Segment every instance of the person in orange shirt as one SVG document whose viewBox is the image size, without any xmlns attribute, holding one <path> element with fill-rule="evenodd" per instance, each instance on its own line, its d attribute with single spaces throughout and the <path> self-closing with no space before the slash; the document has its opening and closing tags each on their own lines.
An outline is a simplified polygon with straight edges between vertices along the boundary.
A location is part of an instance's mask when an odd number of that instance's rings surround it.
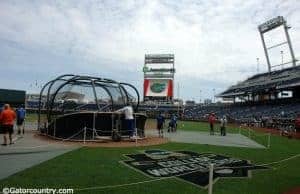
<svg viewBox="0 0 300 194">
<path fill-rule="evenodd" d="M 0 121 L 2 125 L 2 129 L 4 134 L 3 139 L 4 137 L 4 143 L 1 145 L 6 146 L 7 144 L 7 133 L 9 136 L 10 144 L 13 144 L 12 140 L 13 128 L 14 122 L 16 118 L 16 116 L 15 112 L 11 109 L 9 104 L 5 104 L 4 107 L 4 108 L 0 115 Z"/>
</svg>

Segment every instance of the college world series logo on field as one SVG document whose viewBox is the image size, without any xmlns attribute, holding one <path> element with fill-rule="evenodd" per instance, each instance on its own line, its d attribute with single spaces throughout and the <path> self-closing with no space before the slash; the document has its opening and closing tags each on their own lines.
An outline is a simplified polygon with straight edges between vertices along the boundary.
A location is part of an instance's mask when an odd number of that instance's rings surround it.
<svg viewBox="0 0 300 194">
<path fill-rule="evenodd" d="M 199 153 L 188 151 L 176 151 L 154 150 L 147 150 L 142 153 L 138 154 L 131 154 L 125 155 L 132 160 L 121 161 L 131 167 L 143 173 L 148 176 L 155 178 L 172 177 L 176 177 L 180 179 L 199 186 L 201 187 L 205 187 L 208 185 L 209 175 L 209 164 L 213 162 L 215 167 L 214 174 L 214 182 L 219 178 L 226 177 L 230 178 L 231 177 L 249 177 L 251 170 L 262 169 L 266 169 L 266 167 L 258 166 L 250 163 L 249 161 L 211 153 Z"/>
</svg>

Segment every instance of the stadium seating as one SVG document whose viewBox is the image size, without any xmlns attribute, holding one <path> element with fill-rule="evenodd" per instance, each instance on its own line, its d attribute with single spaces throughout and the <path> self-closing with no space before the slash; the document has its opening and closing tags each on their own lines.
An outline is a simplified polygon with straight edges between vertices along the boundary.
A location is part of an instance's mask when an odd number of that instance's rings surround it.
<svg viewBox="0 0 300 194">
<path fill-rule="evenodd" d="M 213 112 L 219 117 L 226 115 L 230 118 L 238 121 L 245 122 L 251 120 L 257 120 L 265 118 L 279 118 L 283 117 L 288 118 L 295 118 L 300 112 L 300 102 L 293 102 L 283 101 L 279 102 L 278 101 L 274 102 L 270 102 L 263 104 L 244 104 L 222 105 L 199 105 L 186 107 L 184 111 L 184 119 L 199 119 L 201 120 L 206 119 L 209 113 Z"/>
<path fill-rule="evenodd" d="M 268 73 L 264 73 L 255 75 L 237 84 L 232 86 L 217 96 L 222 97 L 228 97 L 236 95 L 236 96 L 249 92 L 253 93 L 256 92 L 262 92 L 266 90 L 276 90 L 280 88 L 285 88 L 289 86 L 297 87 L 296 86 L 300 80 L 300 66 L 296 66 L 296 67 L 287 68 L 282 70 L 276 71 L 271 72 L 270 74 Z"/>
</svg>

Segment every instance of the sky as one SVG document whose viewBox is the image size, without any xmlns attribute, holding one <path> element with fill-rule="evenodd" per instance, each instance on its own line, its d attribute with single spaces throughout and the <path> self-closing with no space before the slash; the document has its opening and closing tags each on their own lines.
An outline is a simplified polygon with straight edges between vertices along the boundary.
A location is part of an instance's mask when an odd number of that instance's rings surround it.
<svg viewBox="0 0 300 194">
<path fill-rule="evenodd" d="M 142 68 L 145 54 L 156 53 L 164 54 L 169 53 L 175 54 L 175 97 L 179 97 L 185 100 L 203 100 L 223 91 L 232 85 L 255 74 L 268 71 L 261 41 L 257 26 L 266 21 L 279 15 L 283 16 L 292 27 L 289 31 L 296 58 L 300 59 L 300 0 L 294 0 L 190 0 L 99 0 L 81 0 L 33 1 L 25 0 L 19 1 L 1 0 L 0 5 L 0 88 L 22 89 L 30 93 L 38 93 L 44 83 L 62 74 L 81 74 L 108 78 L 134 84 L 142 94 L 143 78 Z M 287 46 L 270 50 L 270 56 L 272 64 L 280 64 L 283 58 L 284 62 L 291 61 Z M 285 41 L 282 27 L 265 34 L 267 45 L 272 45 Z M 282 56 L 279 51 L 284 51 Z"/>
</svg>

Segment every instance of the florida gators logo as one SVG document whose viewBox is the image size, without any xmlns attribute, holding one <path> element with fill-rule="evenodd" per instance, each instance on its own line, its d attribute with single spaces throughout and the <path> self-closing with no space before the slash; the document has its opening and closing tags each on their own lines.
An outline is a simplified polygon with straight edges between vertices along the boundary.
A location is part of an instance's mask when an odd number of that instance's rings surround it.
<svg viewBox="0 0 300 194">
<path fill-rule="evenodd" d="M 166 84 L 164 83 L 152 83 L 150 87 L 151 91 L 155 93 L 159 93 L 163 92 L 166 88 Z"/>
</svg>

